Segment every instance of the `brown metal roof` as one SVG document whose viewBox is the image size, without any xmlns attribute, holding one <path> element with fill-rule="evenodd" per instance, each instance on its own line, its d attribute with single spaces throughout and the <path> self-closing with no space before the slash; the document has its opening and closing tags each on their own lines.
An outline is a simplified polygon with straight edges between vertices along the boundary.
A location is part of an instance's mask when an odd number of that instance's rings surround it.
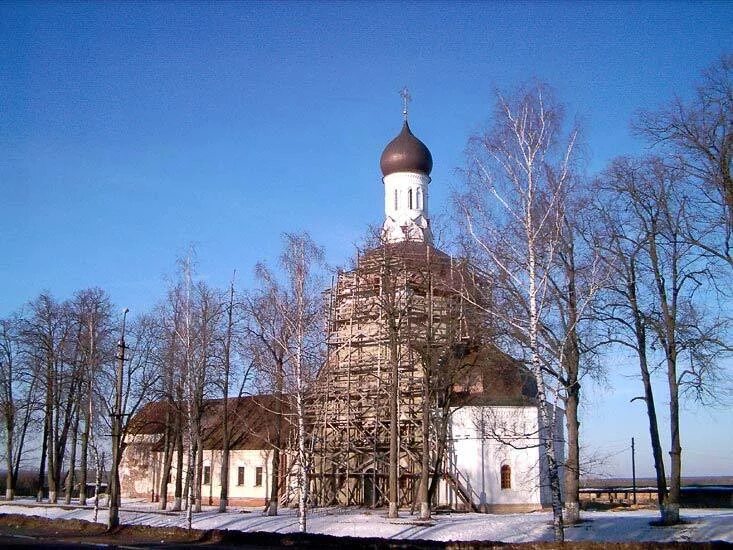
<svg viewBox="0 0 733 550">
<path fill-rule="evenodd" d="M 497 406 L 501 405 L 524 406 L 537 405 L 537 386 L 532 372 L 520 362 L 490 345 L 485 345 L 471 351 L 462 358 L 462 364 L 466 367 L 464 380 L 459 381 L 454 388 L 455 392 L 454 403 L 458 406 L 472 405 L 477 406 Z"/>
<path fill-rule="evenodd" d="M 412 134 L 412 133 L 406 120 L 399 135 L 387 145 L 382 154 L 380 161 L 381 170 L 384 176 L 398 172 L 414 172 L 429 175 L 432 169 L 433 165 L 432 155 L 426 145 Z"/>
<path fill-rule="evenodd" d="M 231 449 L 264 449 L 271 448 L 276 438 L 276 427 L 278 399 L 275 395 L 259 395 L 228 399 L 228 412 L 230 421 Z M 136 435 L 161 435 L 165 433 L 166 421 L 173 427 L 176 414 L 185 414 L 185 410 L 167 401 L 157 401 L 146 404 L 132 419 L 129 432 Z M 202 426 L 204 449 L 221 449 L 223 445 L 223 399 L 213 399 L 204 401 L 202 420 Z M 281 404 L 283 411 L 281 441 L 286 441 L 292 424 L 289 414 L 290 408 L 286 396 Z"/>
</svg>

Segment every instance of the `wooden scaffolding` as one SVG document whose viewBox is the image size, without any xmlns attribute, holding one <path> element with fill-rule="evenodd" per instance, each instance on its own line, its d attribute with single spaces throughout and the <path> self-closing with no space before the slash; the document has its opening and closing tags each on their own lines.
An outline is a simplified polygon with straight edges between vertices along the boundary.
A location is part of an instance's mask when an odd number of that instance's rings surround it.
<svg viewBox="0 0 733 550">
<path fill-rule="evenodd" d="M 449 256 L 424 243 L 407 242 L 379 246 L 358 257 L 355 269 L 337 274 L 330 290 L 327 331 L 328 356 L 308 399 L 308 416 L 312 435 L 311 496 L 316 505 L 356 505 L 379 506 L 387 502 L 390 436 L 390 390 L 393 384 L 390 337 L 397 337 L 398 398 L 397 402 L 399 454 L 399 503 L 403 506 L 415 502 L 422 457 L 422 405 L 424 393 L 426 347 L 433 347 L 436 354 L 450 347 L 450 341 L 466 335 L 454 265 Z"/>
</svg>

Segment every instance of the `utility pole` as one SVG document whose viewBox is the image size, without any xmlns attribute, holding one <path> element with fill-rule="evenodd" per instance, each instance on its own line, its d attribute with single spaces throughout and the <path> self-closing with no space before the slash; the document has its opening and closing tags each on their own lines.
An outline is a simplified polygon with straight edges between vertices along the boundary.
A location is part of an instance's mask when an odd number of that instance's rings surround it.
<svg viewBox="0 0 733 550">
<path fill-rule="evenodd" d="M 632 473 L 633 495 L 633 503 L 635 506 L 637 502 L 636 487 L 636 483 L 635 460 L 635 449 L 634 436 L 631 439 L 632 463 Z"/>
<path fill-rule="evenodd" d="M 120 494 L 119 473 L 118 466 L 120 459 L 121 436 L 122 398 L 123 371 L 125 355 L 125 328 L 126 316 L 130 309 L 125 308 L 123 312 L 122 327 L 120 340 L 118 340 L 116 358 L 117 364 L 114 409 L 112 415 L 112 461 L 109 484 L 109 511 L 108 530 L 111 530 L 119 526 L 119 514 Z"/>
</svg>

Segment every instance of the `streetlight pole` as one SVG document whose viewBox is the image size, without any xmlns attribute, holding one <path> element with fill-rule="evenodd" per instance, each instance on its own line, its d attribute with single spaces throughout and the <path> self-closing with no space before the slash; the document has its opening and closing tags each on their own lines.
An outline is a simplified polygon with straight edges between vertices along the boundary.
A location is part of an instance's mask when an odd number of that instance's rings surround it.
<svg viewBox="0 0 733 550">
<path fill-rule="evenodd" d="M 114 409 L 112 415 L 112 461 L 109 484 L 109 511 L 108 530 L 111 530 L 119 526 L 119 514 L 120 494 L 119 473 L 118 466 L 120 459 L 122 403 L 122 393 L 123 371 L 125 356 L 125 328 L 126 316 L 130 309 L 125 308 L 123 314 L 121 336 L 117 346 L 116 360 L 117 364 L 116 375 L 115 396 Z"/>
</svg>

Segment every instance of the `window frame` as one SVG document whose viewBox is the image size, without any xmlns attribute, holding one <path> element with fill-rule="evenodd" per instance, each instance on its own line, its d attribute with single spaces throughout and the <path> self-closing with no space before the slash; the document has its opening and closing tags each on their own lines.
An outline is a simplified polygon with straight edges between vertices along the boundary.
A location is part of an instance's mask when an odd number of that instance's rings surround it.
<svg viewBox="0 0 733 550">
<path fill-rule="evenodd" d="M 238 466 L 237 469 L 237 486 L 244 486 L 245 478 L 245 467 L 243 466 Z"/>
<path fill-rule="evenodd" d="M 501 490 L 512 490 L 511 475 L 511 466 L 507 464 L 503 464 L 500 469 L 500 484 Z"/>
<path fill-rule="evenodd" d="M 262 466 L 259 466 L 255 467 L 255 479 L 254 486 L 256 487 L 260 487 L 263 485 L 263 481 L 264 475 L 263 477 L 264 470 Z"/>
</svg>

